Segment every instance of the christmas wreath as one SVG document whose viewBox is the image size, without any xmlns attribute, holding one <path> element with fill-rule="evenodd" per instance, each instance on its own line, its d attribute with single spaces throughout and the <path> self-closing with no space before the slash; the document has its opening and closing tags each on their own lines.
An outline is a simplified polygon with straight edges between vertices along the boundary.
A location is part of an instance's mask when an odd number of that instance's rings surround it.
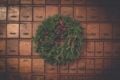
<svg viewBox="0 0 120 80">
<path fill-rule="evenodd" d="M 79 21 L 76 20 L 71 18 L 72 17 L 57 15 L 53 15 L 55 16 L 52 16 L 44 20 L 40 26 L 39 24 L 38 30 L 37 28 L 36 34 L 33 39 L 34 43 L 35 41 L 36 46 L 35 48 L 37 53 L 39 53 L 42 58 L 46 61 L 51 64 L 65 64 L 75 60 L 76 59 L 80 56 L 81 47 L 83 42 L 83 30 L 79 22 Z"/>
</svg>

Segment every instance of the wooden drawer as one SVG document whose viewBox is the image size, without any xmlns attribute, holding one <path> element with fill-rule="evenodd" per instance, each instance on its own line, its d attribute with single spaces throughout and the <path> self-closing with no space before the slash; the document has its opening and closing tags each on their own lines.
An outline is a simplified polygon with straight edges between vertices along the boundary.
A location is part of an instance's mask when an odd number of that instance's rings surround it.
<svg viewBox="0 0 120 80">
<path fill-rule="evenodd" d="M 74 9 L 74 13 L 75 19 L 77 19 L 81 21 L 86 21 L 86 14 L 87 16 L 86 11 L 86 7 L 75 7 Z"/>
<path fill-rule="evenodd" d="M 56 6 L 46 6 L 46 18 L 50 16 L 52 16 L 58 14 L 58 7 Z"/>
<path fill-rule="evenodd" d="M 24 75 L 20 76 L 22 77 L 18 79 L 25 80 L 31 80 L 31 74 L 27 73 L 21 73 Z"/>
<path fill-rule="evenodd" d="M 20 58 L 20 66 L 19 64 L 20 72 L 23 73 L 27 73 L 31 72 L 31 59 L 26 59 L 28 58 L 24 59 L 26 58 Z"/>
<path fill-rule="evenodd" d="M 99 59 L 95 59 L 95 68 L 96 74 L 98 71 L 98 73 L 102 72 L 102 70 L 104 66 L 103 65 L 103 61 L 105 60 L 101 59 L 97 58 Z"/>
<path fill-rule="evenodd" d="M 71 80 L 69 79 L 74 80 L 78 80 L 76 75 L 65 75 L 64 78 L 66 80 Z"/>
<path fill-rule="evenodd" d="M 120 42 L 119 41 L 115 41 L 117 42 L 114 42 L 113 47 L 113 54 L 114 52 L 113 56 L 118 57 L 120 52 Z"/>
<path fill-rule="evenodd" d="M 20 40 L 20 55 L 29 55 L 30 57 L 31 53 L 31 40 Z"/>
<path fill-rule="evenodd" d="M 84 74 L 86 70 L 86 65 L 85 58 L 84 60 L 83 58 L 79 60 L 78 63 L 78 73 L 79 73 L 82 74 L 80 73 Z"/>
<path fill-rule="evenodd" d="M 7 0 L 0 0 L 0 4 L 6 4 L 7 2 Z"/>
<path fill-rule="evenodd" d="M 87 38 L 87 34 L 86 36 L 87 32 L 87 24 L 83 22 L 84 23 L 80 22 L 82 24 L 80 24 L 83 29 L 83 32 L 84 38 Z"/>
<path fill-rule="evenodd" d="M 87 34 L 86 38 L 89 39 L 99 39 L 99 35 L 100 37 L 99 32 L 99 24 L 97 23 L 88 23 L 87 26 L 87 32 L 86 30 Z"/>
<path fill-rule="evenodd" d="M 73 8 L 71 7 L 61 7 L 61 15 L 73 17 Z"/>
<path fill-rule="evenodd" d="M 0 40 L 0 55 L 5 55 L 6 53 L 6 41 L 4 40 Z"/>
<path fill-rule="evenodd" d="M 73 0 L 61 0 L 61 4 L 73 4 Z"/>
<path fill-rule="evenodd" d="M 47 75 L 45 78 L 45 80 L 58 80 L 56 73 L 55 75 Z"/>
<path fill-rule="evenodd" d="M 87 7 L 87 21 L 99 21 L 98 8 L 96 7 Z"/>
<path fill-rule="evenodd" d="M 19 4 L 19 0 L 8 0 L 8 4 Z"/>
<path fill-rule="evenodd" d="M 8 73 L 6 77 L 6 80 L 17 80 L 21 79 L 21 78 L 20 74 L 16 73 L 12 72 L 14 73 Z"/>
<path fill-rule="evenodd" d="M 33 35 L 34 37 L 38 28 L 41 24 L 41 22 L 34 22 L 33 25 Z"/>
<path fill-rule="evenodd" d="M 20 37 L 23 38 L 31 38 L 32 36 L 32 24 L 30 23 L 21 23 L 20 26 Z"/>
<path fill-rule="evenodd" d="M 0 73 L 4 73 L 6 70 L 6 62 L 5 58 L 0 58 Z"/>
<path fill-rule="evenodd" d="M 120 39 L 120 24 L 118 23 L 114 23 L 113 26 L 113 38 L 116 39 Z"/>
<path fill-rule="evenodd" d="M 32 4 L 32 0 L 21 0 L 21 4 Z"/>
<path fill-rule="evenodd" d="M 8 20 L 13 21 L 19 21 L 19 7 L 14 7 L 16 6 L 12 7 L 9 7 L 8 10 Z"/>
<path fill-rule="evenodd" d="M 105 70 L 110 71 L 108 70 L 112 70 L 112 65 L 111 64 L 112 62 L 110 58 L 108 59 L 104 59 L 103 65 Z"/>
<path fill-rule="evenodd" d="M 32 15 L 31 17 L 32 13 L 32 7 L 24 6 L 26 7 L 21 7 L 20 16 L 20 20 L 23 21 L 32 21 Z"/>
<path fill-rule="evenodd" d="M 49 0 L 46 0 L 46 4 L 58 4 L 59 2 L 59 0 L 51 0 L 53 1 Z"/>
<path fill-rule="evenodd" d="M 32 68 L 34 69 L 32 69 L 34 74 L 43 74 L 44 72 L 44 60 L 42 59 L 33 59 L 32 64 Z"/>
<path fill-rule="evenodd" d="M 64 75 L 61 75 L 60 78 L 60 80 L 68 80 L 68 76 Z"/>
<path fill-rule="evenodd" d="M 69 65 L 69 73 L 77 73 L 77 62 L 75 62 L 70 64 Z"/>
<path fill-rule="evenodd" d="M 6 14 L 7 10 L 6 7 L 0 7 L 0 20 L 6 20 Z"/>
<path fill-rule="evenodd" d="M 8 58 L 7 61 L 7 71 L 10 72 L 18 72 L 19 71 L 18 68 L 18 59 L 16 58 Z"/>
<path fill-rule="evenodd" d="M 104 46 L 103 48 L 103 42 L 95 42 L 95 55 L 96 57 L 101 56 L 103 56 L 103 50 Z"/>
<path fill-rule="evenodd" d="M 74 2 L 74 4 L 80 4 L 85 5 L 86 4 L 86 0 L 73 0 Z"/>
<path fill-rule="evenodd" d="M 104 56 L 107 56 L 112 57 L 114 53 L 113 52 L 113 45 L 112 47 L 113 43 L 108 41 L 109 42 L 104 42 L 104 46 L 103 44 L 104 48 Z"/>
<path fill-rule="evenodd" d="M 93 57 L 95 55 L 94 51 L 95 47 L 94 44 L 96 43 L 92 42 L 87 42 L 87 46 L 86 47 L 87 49 L 86 56 L 90 57 L 91 55 Z"/>
<path fill-rule="evenodd" d="M 40 21 L 44 20 L 45 16 L 45 8 L 43 7 L 34 7 L 33 9 L 34 15 L 34 19 L 33 17 L 34 21 Z"/>
<path fill-rule="evenodd" d="M 48 64 L 49 63 L 45 63 L 45 67 L 46 73 L 57 73 L 57 66 Z"/>
<path fill-rule="evenodd" d="M 61 65 L 60 68 L 60 73 L 68 73 L 68 65 Z"/>
<path fill-rule="evenodd" d="M 6 24 L 0 24 L 0 38 L 6 38 L 6 32 L 7 28 L 6 30 Z"/>
<path fill-rule="evenodd" d="M 95 0 L 86 0 L 86 4 L 89 5 L 100 5 L 100 1 L 103 1 L 101 0 L 97 0 L 99 1 Z"/>
<path fill-rule="evenodd" d="M 94 73 L 95 63 L 95 59 L 86 59 L 86 73 Z"/>
<path fill-rule="evenodd" d="M 19 24 L 7 24 L 7 38 L 18 38 L 19 36 Z"/>
<path fill-rule="evenodd" d="M 45 80 L 45 77 L 41 75 L 40 76 L 34 75 L 36 76 L 32 76 L 32 80 Z"/>
<path fill-rule="evenodd" d="M 33 36 L 35 36 L 36 32 L 36 31 L 41 23 L 42 22 L 34 22 L 33 25 Z M 32 55 L 39 55 L 40 57 L 40 54 L 36 52 L 35 47 L 36 46 L 34 42 L 33 41 L 33 45 L 32 48 L 33 46 Z"/>
<path fill-rule="evenodd" d="M 33 0 L 33 4 L 45 4 L 45 0 Z"/>
<path fill-rule="evenodd" d="M 106 23 L 101 23 L 100 26 L 100 38 L 103 39 L 112 39 L 112 24 Z"/>
<path fill-rule="evenodd" d="M 18 55 L 18 49 L 19 45 L 18 44 L 18 40 L 10 39 L 12 40 L 7 40 L 7 55 Z"/>
</svg>

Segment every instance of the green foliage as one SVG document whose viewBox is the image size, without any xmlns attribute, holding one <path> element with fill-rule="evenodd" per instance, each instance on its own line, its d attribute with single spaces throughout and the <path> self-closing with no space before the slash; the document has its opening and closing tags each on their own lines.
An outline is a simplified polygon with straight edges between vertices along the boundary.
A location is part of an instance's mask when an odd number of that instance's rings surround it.
<svg viewBox="0 0 120 80">
<path fill-rule="evenodd" d="M 35 42 L 36 46 L 36 52 L 38 52 L 44 60 L 45 59 L 48 63 L 53 64 L 66 64 L 70 62 L 75 60 L 76 59 L 80 56 L 81 47 L 83 42 L 83 30 L 79 22 L 80 21 L 75 20 L 70 17 L 64 16 L 57 15 L 50 17 L 43 21 L 42 24 L 43 25 L 40 25 L 33 40 Z M 59 24 L 60 20 L 62 20 L 64 24 L 65 28 L 65 31 L 64 32 L 60 32 L 61 35 L 55 34 L 59 32 L 59 28 L 58 31 L 56 26 Z M 56 42 L 58 41 L 57 40 L 59 40 L 59 37 L 61 41 Z M 57 37 L 58 39 L 56 40 Z M 62 36 L 62 40 L 61 38 Z"/>
</svg>

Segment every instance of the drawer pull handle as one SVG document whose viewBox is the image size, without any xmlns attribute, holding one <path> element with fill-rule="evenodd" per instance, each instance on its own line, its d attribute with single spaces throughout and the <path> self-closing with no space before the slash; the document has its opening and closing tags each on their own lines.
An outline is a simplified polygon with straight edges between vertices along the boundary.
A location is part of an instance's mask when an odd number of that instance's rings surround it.
<svg viewBox="0 0 120 80">
<path fill-rule="evenodd" d="M 22 33 L 25 35 L 29 35 L 29 33 Z"/>
<path fill-rule="evenodd" d="M 14 35 L 17 33 L 12 32 L 9 34 Z"/>
</svg>

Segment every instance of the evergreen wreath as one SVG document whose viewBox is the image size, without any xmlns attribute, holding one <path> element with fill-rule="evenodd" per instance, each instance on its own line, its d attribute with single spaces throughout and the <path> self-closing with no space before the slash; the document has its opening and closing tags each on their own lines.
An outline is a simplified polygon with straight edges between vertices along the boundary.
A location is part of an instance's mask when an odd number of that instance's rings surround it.
<svg viewBox="0 0 120 80">
<path fill-rule="evenodd" d="M 34 41 L 36 46 L 35 48 L 37 53 L 39 53 L 42 58 L 46 61 L 51 64 L 65 64 L 70 63 L 70 62 L 75 60 L 76 59 L 80 56 L 81 47 L 83 42 L 83 29 L 80 24 L 79 21 L 76 20 L 71 18 L 71 17 L 59 15 L 55 15 L 50 17 L 49 17 L 43 21 L 41 25 L 38 27 L 35 37 L 33 38 L 33 42 Z"/>
</svg>

